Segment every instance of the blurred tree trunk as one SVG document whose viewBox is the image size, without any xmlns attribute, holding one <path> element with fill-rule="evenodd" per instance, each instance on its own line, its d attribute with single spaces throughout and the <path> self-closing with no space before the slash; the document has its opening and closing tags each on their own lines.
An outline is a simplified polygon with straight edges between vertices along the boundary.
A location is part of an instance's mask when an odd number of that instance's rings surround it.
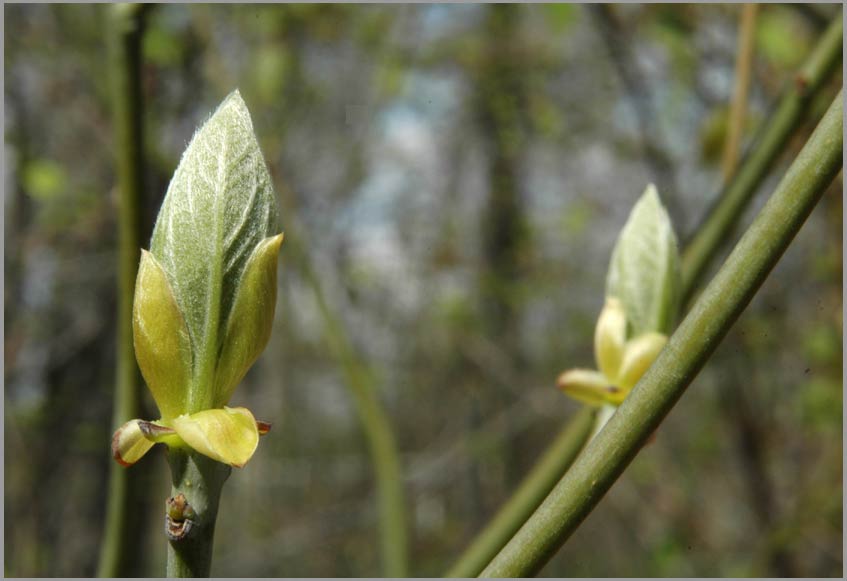
<svg viewBox="0 0 847 581">
<path fill-rule="evenodd" d="M 474 90 L 472 101 L 477 123 L 485 149 L 488 184 L 488 199 L 481 216 L 481 247 L 480 288 L 482 323 L 482 336 L 494 345 L 504 364 L 514 369 L 520 367 L 519 342 L 519 322 L 520 308 L 517 284 L 522 278 L 524 257 L 528 247 L 528 232 L 519 188 L 521 163 L 526 142 L 526 89 L 520 56 L 521 43 L 519 29 L 522 6 L 499 4 L 487 6 L 483 25 L 483 46 L 478 68 L 470 72 Z M 484 375 L 477 384 L 479 389 L 469 421 L 474 431 L 485 418 L 513 403 L 514 391 L 495 385 Z M 501 451 L 500 460 L 505 463 L 505 487 L 510 490 L 517 481 L 519 460 L 518 443 L 509 438 Z M 484 498 L 479 463 L 473 463 L 471 474 L 477 525 L 485 517 L 480 499 Z"/>
</svg>

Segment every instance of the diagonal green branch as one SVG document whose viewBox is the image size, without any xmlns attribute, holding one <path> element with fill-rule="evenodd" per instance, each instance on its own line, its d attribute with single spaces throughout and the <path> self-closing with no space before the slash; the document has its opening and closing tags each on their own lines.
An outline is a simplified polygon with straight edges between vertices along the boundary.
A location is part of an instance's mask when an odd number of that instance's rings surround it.
<svg viewBox="0 0 847 581">
<path fill-rule="evenodd" d="M 803 80 L 801 85 L 794 84 L 788 87 L 779 101 L 777 112 L 761 130 L 743 164 L 723 190 L 717 202 L 686 247 L 683 256 L 683 295 L 690 298 L 702 272 L 717 253 L 735 219 L 749 203 L 773 162 L 783 151 L 803 117 L 804 108 L 836 70 L 834 66 L 841 54 L 842 27 L 840 14 L 834 20 L 804 63 L 797 78 Z M 558 464 L 559 472 L 552 481 L 552 465 L 543 460 L 533 468 L 521 484 L 517 493 L 522 500 L 510 499 L 449 570 L 447 577 L 476 576 L 528 518 L 555 483 L 569 468 L 579 449 L 575 449 L 574 454 Z M 560 433 L 542 458 L 547 459 L 553 451 L 565 445 L 563 440 L 580 439 L 580 449 L 587 440 L 592 426 L 584 427 L 581 413 L 577 414 Z M 583 427 L 583 431 L 571 423 Z"/>
<path fill-rule="evenodd" d="M 718 198 L 715 205 L 687 243 L 682 262 L 683 285 L 682 304 L 687 304 L 721 246 L 740 219 L 742 212 L 804 118 L 810 102 L 837 67 L 834 66 L 841 58 L 843 37 L 842 14 L 840 10 L 784 94 L 762 131 L 749 149 L 737 173 Z"/>
<path fill-rule="evenodd" d="M 841 167 L 843 147 L 842 121 L 842 95 L 840 91 L 826 114 L 760 213 L 670 339 L 664 350 L 606 426 L 589 444 L 539 508 L 480 575 L 484 577 L 522 577 L 536 574 L 558 550 L 607 492 L 693 380 L 764 281 Z"/>
</svg>

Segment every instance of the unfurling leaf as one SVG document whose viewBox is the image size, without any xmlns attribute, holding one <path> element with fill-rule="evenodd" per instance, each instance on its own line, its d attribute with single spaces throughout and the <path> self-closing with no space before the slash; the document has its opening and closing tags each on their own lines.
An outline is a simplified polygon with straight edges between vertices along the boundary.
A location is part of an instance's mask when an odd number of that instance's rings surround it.
<svg viewBox="0 0 847 581">
<path fill-rule="evenodd" d="M 114 433 L 111 446 L 113 458 L 123 466 L 127 467 L 133 464 L 146 454 L 154 444 L 145 437 L 140 426 L 140 420 L 135 419 L 126 423 L 122 426 Z"/>
<path fill-rule="evenodd" d="M 677 243 L 670 220 L 665 209 L 662 205 L 655 187 L 650 184 L 631 212 L 614 248 L 607 277 L 606 297 L 615 297 L 621 301 L 630 327 L 628 337 L 637 336 L 647 332 L 669 333 L 675 321 L 678 306 L 681 281 Z"/>
<path fill-rule="evenodd" d="M 252 456 L 258 444 L 259 434 L 255 418 L 248 409 L 223 407 L 223 409 L 210 409 L 190 415 L 184 415 L 174 419 L 172 425 L 181 439 L 193 449 L 215 460 L 241 468 Z"/>
<path fill-rule="evenodd" d="M 619 373 L 618 382 L 621 387 L 628 391 L 632 389 L 651 365 L 667 342 L 668 338 L 666 335 L 651 332 L 636 337 L 627 343 L 623 356 Z"/>
<path fill-rule="evenodd" d="M 581 369 L 572 369 L 560 374 L 557 380 L 557 386 L 568 395 L 589 405 L 599 406 L 613 401 L 622 400 L 625 395 L 620 389 L 610 383 L 609 379 L 603 374 L 595 370 Z"/>
<path fill-rule="evenodd" d="M 221 406 L 228 402 L 232 392 L 264 349 L 270 337 L 275 309 L 277 285 L 277 258 L 284 235 L 280 234 L 266 239 L 258 244 L 249 260 L 243 276 L 226 326 L 226 330 L 215 376 L 215 407 Z"/>
<path fill-rule="evenodd" d="M 143 376 L 163 417 L 168 418 L 184 413 L 191 376 L 192 354 L 189 332 L 175 299 L 166 275 L 153 255 L 143 250 L 137 277 L 133 310 L 133 332 L 136 357 Z"/>
<path fill-rule="evenodd" d="M 619 370 L 626 340 L 626 318 L 622 305 L 618 299 L 611 297 L 607 300 L 597 322 L 594 341 L 595 353 L 595 358 L 600 371 L 608 378 L 616 378 Z"/>
</svg>

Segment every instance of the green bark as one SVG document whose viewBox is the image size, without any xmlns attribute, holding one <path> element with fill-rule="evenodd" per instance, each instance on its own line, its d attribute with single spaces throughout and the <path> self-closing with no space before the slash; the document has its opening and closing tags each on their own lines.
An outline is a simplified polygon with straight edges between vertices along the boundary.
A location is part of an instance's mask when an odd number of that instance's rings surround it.
<svg viewBox="0 0 847 581">
<path fill-rule="evenodd" d="M 177 540 L 169 540 L 167 555 L 167 566 L 166 573 L 168 577 L 209 577 L 211 567 L 214 533 L 220 497 L 223 486 L 231 471 L 229 466 L 187 449 L 170 448 L 168 454 L 172 477 L 172 499 L 182 493 L 195 514 L 191 518 L 192 523 L 184 538 Z"/>
<path fill-rule="evenodd" d="M 523 577 L 536 574 L 555 553 L 599 502 L 675 404 L 745 308 L 792 240 L 841 167 L 843 144 L 842 124 L 843 120 L 842 95 L 840 91 L 823 119 L 766 204 L 711 282 L 705 289 L 657 359 L 606 426 L 591 442 L 533 515 L 484 570 L 482 577 Z"/>
<path fill-rule="evenodd" d="M 118 199 L 118 261 L 117 364 L 112 423 L 114 428 L 137 416 L 140 404 L 139 377 L 133 348 L 132 327 L 132 308 L 140 242 L 141 218 L 141 200 L 143 185 L 142 156 L 143 145 L 142 124 L 141 51 L 145 9 L 143 5 L 123 4 L 108 7 L 109 73 L 111 77 L 116 150 Z M 110 467 L 106 520 L 98 568 L 98 577 L 129 576 L 137 559 L 136 550 L 139 518 L 134 505 L 145 482 L 141 478 L 129 478 L 127 471 L 113 461 Z"/>
</svg>

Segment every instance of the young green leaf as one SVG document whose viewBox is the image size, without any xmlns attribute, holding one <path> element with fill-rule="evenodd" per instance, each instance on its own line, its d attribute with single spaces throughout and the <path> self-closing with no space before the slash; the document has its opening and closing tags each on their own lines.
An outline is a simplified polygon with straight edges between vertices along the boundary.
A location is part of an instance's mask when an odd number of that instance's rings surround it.
<svg viewBox="0 0 847 581">
<path fill-rule="evenodd" d="M 139 367 L 163 418 L 171 418 L 183 413 L 191 380 L 192 355 L 189 331 L 176 302 L 165 272 L 151 253 L 142 250 L 142 255 L 137 276 L 133 309 L 133 331 L 135 352 Z"/>
<path fill-rule="evenodd" d="M 243 467 L 252 456 L 258 445 L 259 433 L 255 418 L 249 410 L 243 407 L 237 408 L 224 407 L 223 409 L 209 409 L 190 415 L 179 416 L 173 420 L 173 426 L 180 438 L 197 451 L 215 460 L 237 467 Z"/>
<path fill-rule="evenodd" d="M 113 458 L 120 464 L 125 467 L 131 466 L 147 453 L 154 443 L 145 437 L 140 427 L 140 420 L 132 420 L 127 422 L 116 431 L 113 436 L 111 446 Z"/>
<path fill-rule="evenodd" d="M 151 244 L 151 251 L 166 272 L 177 303 L 188 327 L 194 353 L 192 383 L 185 411 L 190 413 L 212 407 L 216 400 L 214 389 L 217 360 L 238 289 L 251 254 L 261 241 L 277 232 L 276 202 L 269 174 L 257 142 L 248 110 L 239 93 L 235 91 L 227 97 L 207 122 L 195 133 L 174 174 L 158 217 Z"/>
<path fill-rule="evenodd" d="M 264 239 L 254 250 L 246 268 L 227 324 L 215 380 L 216 407 L 221 406 L 228 402 L 232 392 L 264 349 L 270 337 L 275 309 L 277 285 L 277 259 L 283 234 Z"/>
<path fill-rule="evenodd" d="M 622 302 L 630 327 L 628 337 L 637 336 L 647 332 L 669 333 L 676 317 L 681 283 L 677 241 L 668 215 L 660 200 L 655 186 L 650 184 L 632 210 L 614 248 L 607 277 L 606 292 L 607 297 L 615 297 Z"/>
</svg>

